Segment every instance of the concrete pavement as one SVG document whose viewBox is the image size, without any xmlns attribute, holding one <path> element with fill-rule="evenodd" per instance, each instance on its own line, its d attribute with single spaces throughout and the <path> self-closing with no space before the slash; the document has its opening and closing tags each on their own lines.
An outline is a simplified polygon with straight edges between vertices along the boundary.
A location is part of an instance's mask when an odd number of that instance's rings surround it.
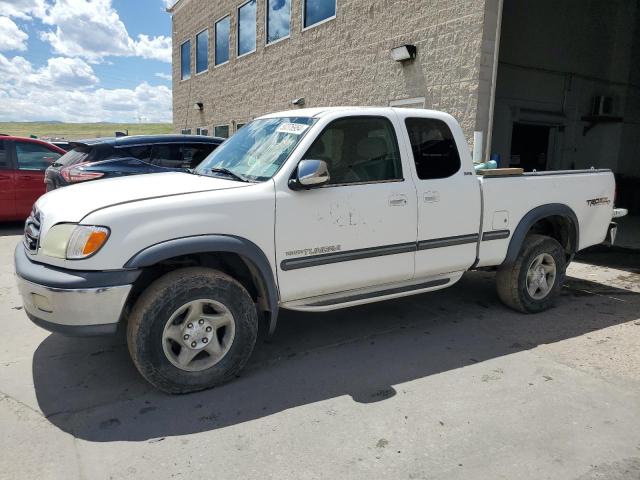
<svg viewBox="0 0 640 480">
<path fill-rule="evenodd" d="M 184 396 L 168 396 L 155 391 L 142 380 L 129 360 L 124 342 L 117 338 L 73 339 L 47 333 L 29 322 L 21 308 L 13 277 L 12 252 L 19 239 L 19 228 L 0 227 L 0 318 L 4 327 L 0 350 L 0 478 L 103 479 L 115 478 L 370 479 L 640 479 L 640 254 L 585 256 L 572 265 L 557 309 L 530 317 L 510 311 L 498 302 L 491 273 L 470 273 L 457 285 L 444 291 L 325 314 L 284 313 L 274 339 L 258 346 L 247 370 L 235 381 L 217 389 Z"/>
</svg>

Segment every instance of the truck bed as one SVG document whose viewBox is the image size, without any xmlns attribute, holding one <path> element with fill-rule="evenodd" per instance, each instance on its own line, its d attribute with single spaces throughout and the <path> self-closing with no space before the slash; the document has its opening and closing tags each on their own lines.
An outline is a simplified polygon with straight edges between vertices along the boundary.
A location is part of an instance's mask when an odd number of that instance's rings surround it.
<svg viewBox="0 0 640 480">
<path fill-rule="evenodd" d="M 518 175 L 502 175 L 478 176 L 482 194 L 481 240 L 479 250 L 477 267 L 500 265 L 505 260 L 508 245 L 518 226 L 526 215 L 534 209 L 547 209 L 552 210 L 554 205 L 563 205 L 572 210 L 577 221 L 577 250 L 603 242 L 612 217 L 615 191 L 615 179 L 610 169 L 589 170 L 574 170 L 531 172 Z"/>
</svg>

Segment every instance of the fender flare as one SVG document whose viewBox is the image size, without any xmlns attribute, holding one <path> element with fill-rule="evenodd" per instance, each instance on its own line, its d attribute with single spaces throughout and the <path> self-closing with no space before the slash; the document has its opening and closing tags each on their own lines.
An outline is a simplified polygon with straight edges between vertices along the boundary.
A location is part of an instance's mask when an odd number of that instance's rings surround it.
<svg viewBox="0 0 640 480">
<path fill-rule="evenodd" d="M 262 283 L 260 287 L 264 289 L 270 313 L 269 318 L 269 335 L 272 335 L 275 330 L 279 308 L 279 292 L 270 264 L 266 255 L 256 244 L 244 238 L 230 235 L 198 235 L 167 240 L 148 247 L 133 255 L 125 264 L 123 268 L 132 269 L 138 269 L 151 266 L 159 262 L 183 255 L 207 253 L 234 253 L 240 256 L 250 270 Z"/>
<path fill-rule="evenodd" d="M 572 256 L 577 251 L 579 243 L 579 223 L 576 214 L 571 208 L 566 205 L 557 203 L 540 205 L 533 209 L 523 216 L 515 230 L 510 241 L 505 259 L 499 267 L 510 266 L 515 262 L 525 238 L 531 227 L 538 221 L 551 216 L 558 216 L 566 218 L 570 221 L 572 228 L 569 232 L 570 237 L 569 241 L 571 247 L 568 253 Z"/>
</svg>

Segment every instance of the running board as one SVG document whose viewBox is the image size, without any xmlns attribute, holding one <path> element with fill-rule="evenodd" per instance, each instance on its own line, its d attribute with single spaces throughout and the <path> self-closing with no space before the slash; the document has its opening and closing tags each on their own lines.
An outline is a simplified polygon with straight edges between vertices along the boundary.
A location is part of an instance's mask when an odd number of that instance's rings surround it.
<svg viewBox="0 0 640 480">
<path fill-rule="evenodd" d="M 442 276 L 418 283 L 414 283 L 402 282 L 399 284 L 388 285 L 383 288 L 372 288 L 351 290 L 343 292 L 314 297 L 284 303 L 280 306 L 286 309 L 304 311 L 315 311 L 319 312 L 326 311 L 395 298 L 421 293 L 446 287 L 456 282 L 462 276 L 462 272 L 447 276 Z"/>
</svg>

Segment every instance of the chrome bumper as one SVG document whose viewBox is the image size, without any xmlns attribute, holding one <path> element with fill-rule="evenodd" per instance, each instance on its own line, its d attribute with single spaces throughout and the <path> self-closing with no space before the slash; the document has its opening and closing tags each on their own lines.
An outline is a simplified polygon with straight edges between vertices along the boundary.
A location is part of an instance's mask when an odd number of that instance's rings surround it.
<svg viewBox="0 0 640 480">
<path fill-rule="evenodd" d="M 27 281 L 18 275 L 17 280 L 18 286 L 26 313 L 33 322 L 48 330 L 68 335 L 87 336 L 115 333 L 124 307 L 132 285 L 122 285 L 96 288 L 74 289 L 64 289 L 48 287 Z"/>
</svg>

